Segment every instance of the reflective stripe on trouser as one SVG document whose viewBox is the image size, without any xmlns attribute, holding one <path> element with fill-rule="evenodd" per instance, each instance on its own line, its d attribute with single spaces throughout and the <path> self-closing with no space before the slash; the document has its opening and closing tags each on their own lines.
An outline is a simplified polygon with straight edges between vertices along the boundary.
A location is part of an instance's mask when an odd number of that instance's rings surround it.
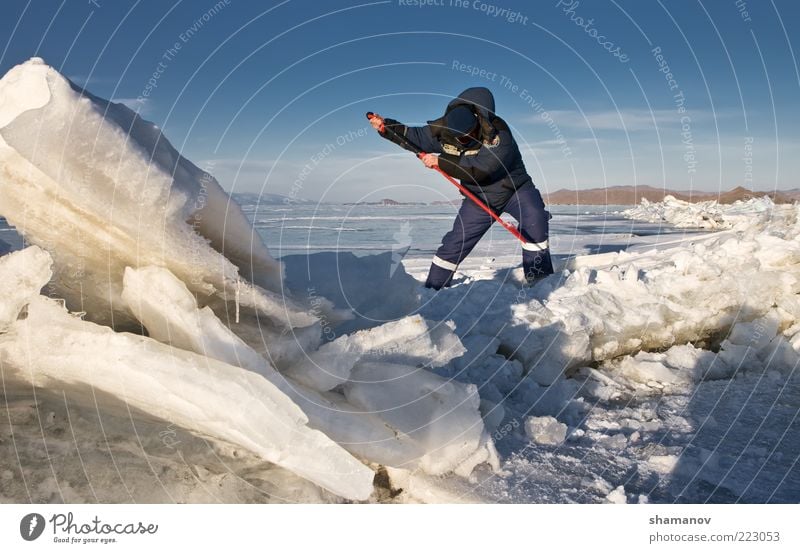
<svg viewBox="0 0 800 553">
<path fill-rule="evenodd" d="M 425 286 L 429 288 L 439 289 L 445 286 L 449 286 L 451 280 L 457 268 L 457 264 L 446 261 L 435 255 L 432 262 L 426 282 Z"/>
<path fill-rule="evenodd" d="M 548 231 L 550 214 L 546 210 L 539 191 L 532 185 L 526 185 L 516 191 L 503 210 L 518 221 L 520 231 L 529 243 L 523 247 L 523 268 L 527 278 L 551 274 L 553 270 L 548 243 Z M 458 265 L 472 250 L 494 221 L 490 216 L 479 208 L 470 199 L 465 199 L 462 203 L 451 230 L 444 236 L 431 266 L 425 286 L 436 289 L 448 286 Z"/>
<path fill-rule="evenodd" d="M 462 203 L 451 230 L 444 236 L 431 265 L 425 286 L 430 288 L 439 289 L 449 285 L 451 280 L 458 265 L 472 250 L 494 221 L 490 216 L 474 204 L 471 200 L 465 199 Z"/>
<path fill-rule="evenodd" d="M 533 278 L 554 273 L 548 244 L 550 214 L 545 208 L 544 203 L 538 190 L 532 185 L 525 185 L 514 194 L 503 211 L 512 216 L 519 224 L 519 229 L 524 238 L 528 241 L 523 247 L 522 253 L 525 278 Z"/>
</svg>

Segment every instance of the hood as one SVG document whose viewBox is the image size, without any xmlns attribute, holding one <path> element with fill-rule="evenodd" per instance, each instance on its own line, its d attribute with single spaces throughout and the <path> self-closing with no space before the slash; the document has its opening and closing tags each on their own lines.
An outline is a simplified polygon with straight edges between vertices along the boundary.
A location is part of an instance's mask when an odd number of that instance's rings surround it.
<svg viewBox="0 0 800 553">
<path fill-rule="evenodd" d="M 495 101 L 493 95 L 489 89 L 484 87 L 474 87 L 466 89 L 462 92 L 453 100 L 448 105 L 447 112 L 460 105 L 469 105 L 475 108 L 477 113 L 484 118 L 488 120 L 495 110 Z"/>
<path fill-rule="evenodd" d="M 444 115 L 437 119 L 427 122 L 432 128 L 435 137 L 446 140 L 448 142 L 453 142 L 446 128 L 445 117 L 451 110 L 459 106 L 465 105 L 471 107 L 479 118 L 482 134 L 482 139 L 489 140 L 493 139 L 497 132 L 490 121 L 494 118 L 495 102 L 492 92 L 488 88 L 482 87 L 472 87 L 465 90 L 449 103 Z"/>
</svg>

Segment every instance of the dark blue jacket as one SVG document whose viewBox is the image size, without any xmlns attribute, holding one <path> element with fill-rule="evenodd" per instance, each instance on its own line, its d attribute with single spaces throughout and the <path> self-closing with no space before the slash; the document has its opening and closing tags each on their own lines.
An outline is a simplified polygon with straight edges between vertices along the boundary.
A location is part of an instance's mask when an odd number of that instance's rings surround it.
<svg viewBox="0 0 800 553">
<path fill-rule="evenodd" d="M 444 115 L 422 127 L 408 127 L 390 119 L 385 120 L 386 124 L 428 153 L 439 153 L 439 167 L 448 175 L 461 180 L 462 184 L 498 213 L 502 211 L 516 189 L 527 184 L 533 185 L 524 165 L 519 149 L 505 121 L 494 114 L 495 104 L 491 91 L 483 87 L 474 87 L 466 90 L 448 104 Z M 471 108 L 478 117 L 480 130 L 478 138 L 464 147 L 447 130 L 445 118 L 449 111 L 460 105 L 465 105 Z"/>
</svg>

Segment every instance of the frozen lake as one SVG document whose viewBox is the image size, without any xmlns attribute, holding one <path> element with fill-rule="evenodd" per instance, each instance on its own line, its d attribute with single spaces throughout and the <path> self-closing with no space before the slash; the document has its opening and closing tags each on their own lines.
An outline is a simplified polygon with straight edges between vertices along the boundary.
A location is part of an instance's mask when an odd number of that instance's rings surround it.
<svg viewBox="0 0 800 553">
<path fill-rule="evenodd" d="M 243 209 L 275 256 L 316 253 L 325 251 L 348 252 L 365 255 L 389 251 L 401 253 L 408 272 L 418 276 L 427 269 L 428 261 L 439 245 L 442 237 L 452 226 L 458 206 L 440 205 L 386 206 L 329 204 L 292 206 L 270 205 L 244 205 Z M 602 253 L 679 239 L 699 231 L 675 228 L 670 225 L 648 223 L 624 218 L 620 212 L 630 206 L 550 206 L 549 210 L 553 215 L 550 225 L 552 251 L 556 259 L 563 259 L 571 256 Z M 493 225 L 463 265 L 463 269 L 477 269 L 489 260 L 495 268 L 520 264 L 520 248 L 516 239 L 498 225 Z"/>
<path fill-rule="evenodd" d="M 417 265 L 414 260 L 428 260 L 437 248 L 443 235 L 451 228 L 457 212 L 457 206 L 438 205 L 388 206 L 325 204 L 288 206 L 267 204 L 255 205 L 244 204 L 243 210 L 275 257 L 322 252 L 352 252 L 359 256 L 390 251 L 402 252 L 406 265 L 412 270 Z M 631 247 L 675 240 L 700 231 L 675 228 L 667 224 L 654 224 L 623 218 L 621 211 L 631 206 L 550 206 L 549 210 L 553 215 L 550 225 L 552 253 L 558 258 L 615 251 Z M 519 264 L 519 245 L 516 239 L 498 225 L 493 225 L 465 263 L 465 267 L 490 258 L 510 264 Z M 19 248 L 23 244 L 16 232 L 0 216 L 0 251 Z"/>
</svg>

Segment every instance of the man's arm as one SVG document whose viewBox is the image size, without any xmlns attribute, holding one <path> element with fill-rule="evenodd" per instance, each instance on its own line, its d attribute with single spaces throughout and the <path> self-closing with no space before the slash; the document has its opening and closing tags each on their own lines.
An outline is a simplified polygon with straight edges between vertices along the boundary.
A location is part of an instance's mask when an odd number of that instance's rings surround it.
<svg viewBox="0 0 800 553">
<path fill-rule="evenodd" d="M 422 150 L 427 153 L 442 153 L 441 144 L 433 137 L 430 126 L 416 127 L 409 127 L 393 119 L 385 118 L 383 121 L 386 128 L 394 131 L 397 135 L 405 137 L 412 143 L 416 145 Z M 402 147 L 404 147 L 402 143 L 394 139 L 392 133 L 385 133 L 381 135 L 387 139 L 396 143 Z"/>
<path fill-rule="evenodd" d="M 426 125 L 421 127 L 406 127 L 406 137 L 413 143 L 418 145 L 425 153 L 442 153 L 443 151 L 440 142 L 433 136 L 430 125 Z"/>
</svg>

